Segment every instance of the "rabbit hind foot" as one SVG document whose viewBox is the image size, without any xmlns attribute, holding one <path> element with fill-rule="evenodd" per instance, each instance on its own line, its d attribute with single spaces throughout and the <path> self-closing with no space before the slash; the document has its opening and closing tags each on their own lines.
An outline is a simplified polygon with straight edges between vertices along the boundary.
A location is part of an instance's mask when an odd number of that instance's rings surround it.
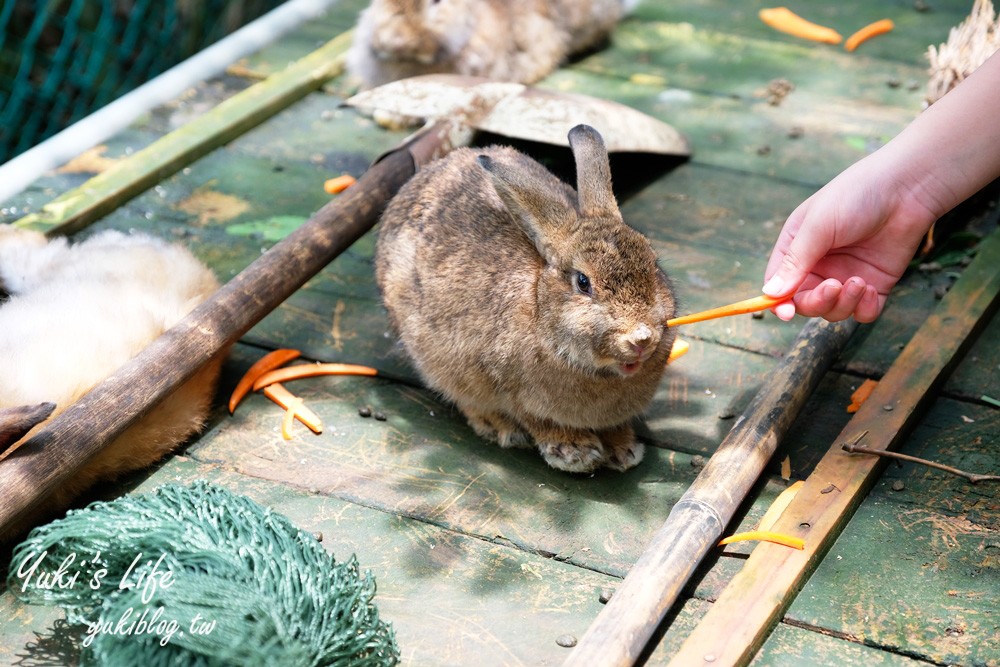
<svg viewBox="0 0 1000 667">
<path fill-rule="evenodd" d="M 531 446 L 531 438 L 517 423 L 502 413 L 485 413 L 463 408 L 463 412 L 474 431 L 481 437 L 497 444 L 504 448 L 523 448 Z"/>
</svg>

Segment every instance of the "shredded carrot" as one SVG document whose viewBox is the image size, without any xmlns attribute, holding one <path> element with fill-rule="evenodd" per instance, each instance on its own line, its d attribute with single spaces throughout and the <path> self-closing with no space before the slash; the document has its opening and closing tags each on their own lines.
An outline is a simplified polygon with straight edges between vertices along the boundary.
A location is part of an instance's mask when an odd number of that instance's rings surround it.
<svg viewBox="0 0 1000 667">
<path fill-rule="evenodd" d="M 724 317 L 762 311 L 773 307 L 790 299 L 790 297 L 782 297 L 778 298 L 764 295 L 748 299 L 724 306 L 668 320 L 665 324 L 670 327 Z"/>
<path fill-rule="evenodd" d="M 349 364 L 327 363 L 317 363 L 313 364 L 304 364 L 273 370 L 261 376 L 254 382 L 253 387 L 255 391 L 274 383 L 319 376 L 332 375 L 346 375 L 377 376 L 379 371 L 370 367 Z"/>
<path fill-rule="evenodd" d="M 757 531 L 770 531 L 774 524 L 791 502 L 800 489 L 804 486 L 804 480 L 798 480 L 782 491 L 767 509 L 761 519 L 757 527 Z"/>
<path fill-rule="evenodd" d="M 668 363 L 672 363 L 677 359 L 686 354 L 690 348 L 690 343 L 679 338 L 675 338 L 671 351 L 668 358 Z"/>
<path fill-rule="evenodd" d="M 842 36 L 833 29 L 813 23 L 799 16 L 784 6 L 774 8 L 767 8 L 759 10 L 759 17 L 764 23 L 778 31 L 809 40 L 832 44 L 839 44 L 842 40 Z"/>
<path fill-rule="evenodd" d="M 844 44 L 845 49 L 850 52 L 854 51 L 861 43 L 876 36 L 889 32 L 894 29 L 894 22 L 890 19 L 883 19 L 874 22 L 863 27 L 848 37 Z"/>
<path fill-rule="evenodd" d="M 289 392 L 282 384 L 276 383 L 263 388 L 263 394 L 283 409 L 290 410 L 294 404 L 294 416 L 315 433 L 320 434 L 323 430 L 323 423 L 319 416 L 305 406 L 303 400 Z"/>
<path fill-rule="evenodd" d="M 740 533 L 724 538 L 719 542 L 719 546 L 741 541 L 749 541 L 756 540 L 772 542 L 793 548 L 803 550 L 805 543 L 803 539 L 785 534 L 768 531 L 750 531 L 748 532 Z"/>
<path fill-rule="evenodd" d="M 871 379 L 866 379 L 851 395 L 851 402 L 847 409 L 847 413 L 854 413 L 858 411 L 862 405 L 868 398 L 879 382 Z"/>
<path fill-rule="evenodd" d="M 327 194 L 338 194 L 355 183 L 356 179 L 352 176 L 348 174 L 342 174 L 344 175 L 329 179 L 324 182 L 324 189 Z"/>
<path fill-rule="evenodd" d="M 292 425 L 297 413 L 298 408 L 302 406 L 303 401 L 301 398 L 295 397 L 287 408 L 282 419 L 281 431 L 283 439 L 288 440 L 292 439 Z"/>
<path fill-rule="evenodd" d="M 290 349 L 277 349 L 267 354 L 252 365 L 238 383 L 229 400 L 228 407 L 231 415 L 242 400 L 250 391 L 258 377 L 283 365 L 301 356 L 301 351 Z"/>
</svg>

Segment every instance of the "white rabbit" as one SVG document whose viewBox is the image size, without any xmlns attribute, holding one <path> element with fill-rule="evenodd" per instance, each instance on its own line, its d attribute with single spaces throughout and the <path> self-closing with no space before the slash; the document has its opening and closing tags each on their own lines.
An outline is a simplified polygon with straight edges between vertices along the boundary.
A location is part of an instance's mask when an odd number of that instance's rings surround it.
<svg viewBox="0 0 1000 667">
<path fill-rule="evenodd" d="M 47 241 L 42 234 L 0 224 L 0 288 L 10 296 L 0 307 L 0 415 L 9 409 L 48 402 L 55 403 L 54 418 L 218 289 L 216 277 L 187 250 L 147 235 L 105 231 L 72 246 L 65 238 Z M 210 408 L 223 355 L 219 355 L 153 410 L 129 428 L 52 495 L 47 510 L 60 509 L 95 482 L 150 465 L 201 428 Z"/>
</svg>

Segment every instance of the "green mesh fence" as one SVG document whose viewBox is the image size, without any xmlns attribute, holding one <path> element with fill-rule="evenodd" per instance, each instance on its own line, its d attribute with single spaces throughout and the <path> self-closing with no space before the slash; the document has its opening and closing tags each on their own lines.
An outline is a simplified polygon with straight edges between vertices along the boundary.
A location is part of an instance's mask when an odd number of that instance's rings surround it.
<svg viewBox="0 0 1000 667">
<path fill-rule="evenodd" d="M 0 164 L 141 84 L 280 4 L 283 0 L 0 0 Z"/>
</svg>

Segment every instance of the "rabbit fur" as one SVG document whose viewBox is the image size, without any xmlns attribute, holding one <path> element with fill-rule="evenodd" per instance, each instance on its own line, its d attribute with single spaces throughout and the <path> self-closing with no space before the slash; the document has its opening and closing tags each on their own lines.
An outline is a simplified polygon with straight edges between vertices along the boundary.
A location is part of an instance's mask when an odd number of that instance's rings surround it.
<svg viewBox="0 0 1000 667">
<path fill-rule="evenodd" d="M 218 289 L 216 277 L 187 250 L 147 235 L 105 231 L 72 246 L 65 238 L 48 241 L 42 234 L 0 224 L 0 288 L 10 295 L 0 306 L 0 409 L 46 402 L 56 402 L 55 417 Z M 213 397 L 223 355 L 218 355 L 159 405 L 115 439 L 51 496 L 44 513 L 65 508 L 71 500 L 96 482 L 148 466 L 203 427 Z M 41 424 L 24 436 L 29 439 Z"/>
<path fill-rule="evenodd" d="M 644 451 L 629 422 L 651 402 L 662 375 L 675 335 L 664 324 L 675 313 L 674 295 L 647 238 L 624 224 L 612 192 L 608 156 L 601 137 L 592 127 L 576 126 L 569 135 L 576 162 L 578 193 L 529 157 L 511 148 L 461 149 L 421 170 L 392 200 L 383 215 L 376 251 L 376 278 L 394 331 L 426 384 L 457 405 L 478 435 L 507 447 L 535 445 L 552 468 L 586 473 L 602 466 L 624 471 L 640 462 Z"/>
<path fill-rule="evenodd" d="M 595 46 L 607 37 L 623 14 L 636 4 L 636 0 L 373 0 L 370 6 L 360 14 L 352 46 L 347 55 L 347 70 L 366 88 L 421 74 L 454 73 L 529 84 L 539 80 L 554 70 L 569 56 Z"/>
</svg>

